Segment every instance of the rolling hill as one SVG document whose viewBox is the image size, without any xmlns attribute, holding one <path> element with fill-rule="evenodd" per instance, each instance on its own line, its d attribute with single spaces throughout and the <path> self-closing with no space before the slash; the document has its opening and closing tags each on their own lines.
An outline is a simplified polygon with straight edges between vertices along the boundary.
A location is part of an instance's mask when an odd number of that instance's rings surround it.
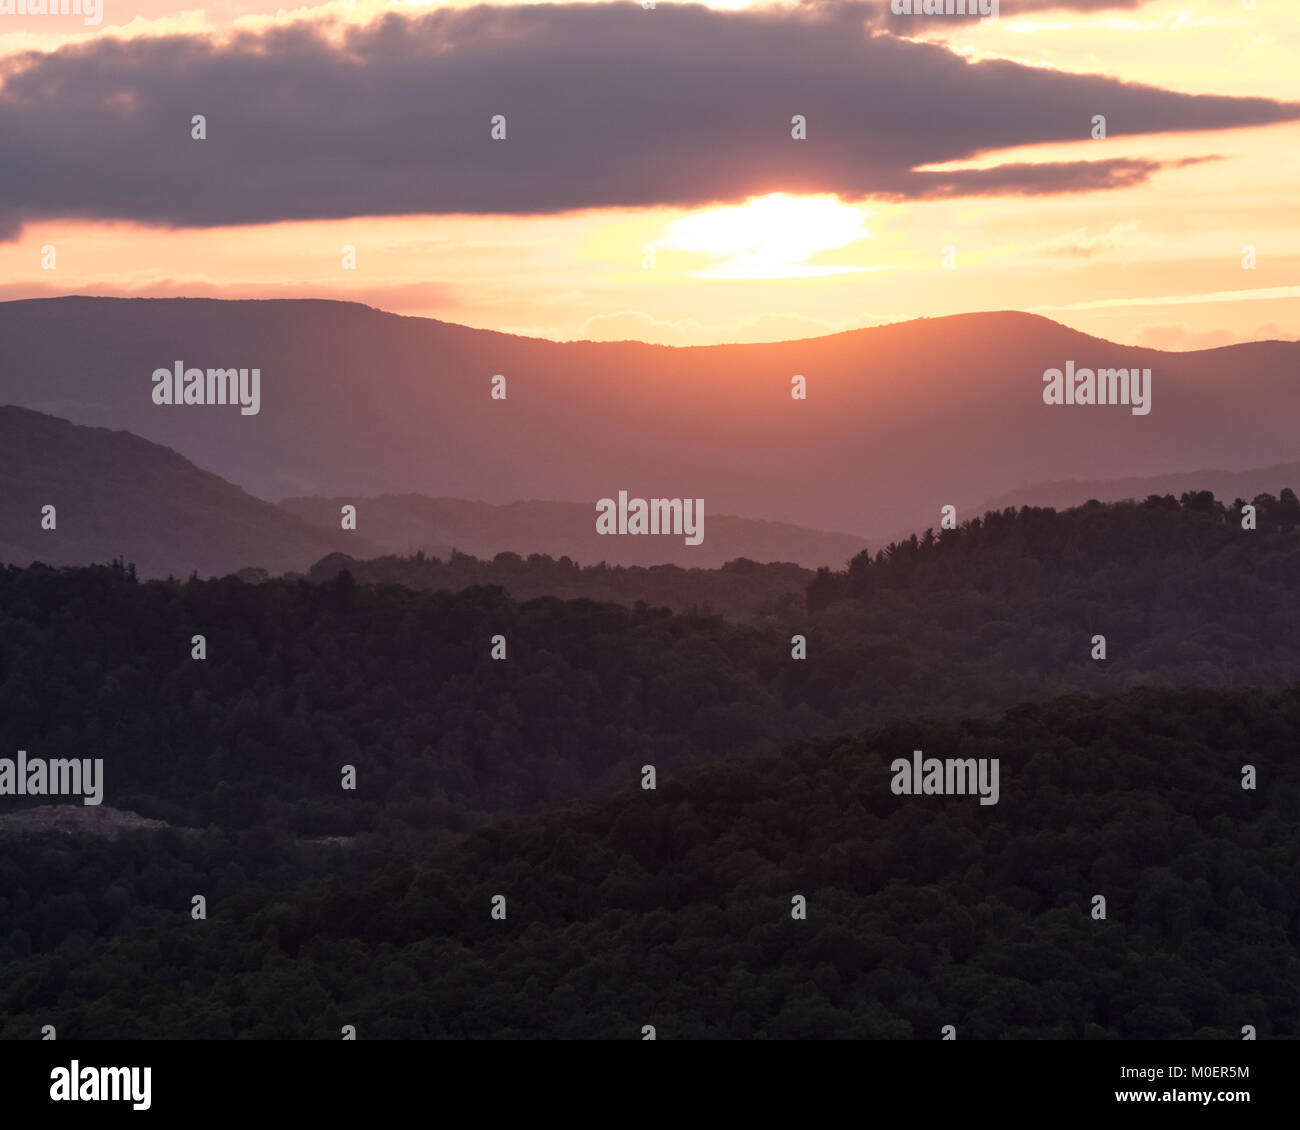
<svg viewBox="0 0 1300 1130">
<path fill-rule="evenodd" d="M 344 546 L 355 551 L 378 552 L 368 543 L 317 528 L 201 469 L 166 448 L 126 432 L 78 425 L 35 411 L 9 406 L 0 408 L 0 450 L 5 451 L 5 468 L 0 483 L 0 561 L 24 566 L 36 560 L 51 565 L 102 563 L 118 558 L 135 565 L 142 576 L 221 575 L 256 566 L 273 573 L 303 569 Z M 55 529 L 42 529 L 42 507 L 54 505 Z"/>
<path fill-rule="evenodd" d="M 66 298 L 0 302 L 0 360 L 5 400 L 86 423 L 123 428 L 173 449 L 261 498 L 416 493 L 505 504 L 517 499 L 592 501 L 624 489 L 642 497 L 703 497 L 707 515 L 731 513 L 876 538 L 934 523 L 943 504 L 956 505 L 961 517 L 989 499 L 1032 483 L 1171 474 L 1199 464 L 1236 470 L 1293 460 L 1300 407 L 1300 343 L 1260 342 L 1182 354 L 1116 345 L 1032 315 L 1004 311 L 925 319 L 800 341 L 684 348 L 625 343 L 553 342 L 392 315 L 351 302 Z M 1044 405 L 1042 373 L 1073 360 L 1077 366 L 1152 368 L 1151 413 L 1134 416 L 1127 406 Z M 186 367 L 257 367 L 261 375 L 261 410 L 253 416 L 229 406 L 153 404 L 151 374 L 179 361 Z M 807 401 L 791 399 L 792 376 L 807 377 Z M 507 399 L 492 398 L 493 375 L 506 377 Z"/>
</svg>

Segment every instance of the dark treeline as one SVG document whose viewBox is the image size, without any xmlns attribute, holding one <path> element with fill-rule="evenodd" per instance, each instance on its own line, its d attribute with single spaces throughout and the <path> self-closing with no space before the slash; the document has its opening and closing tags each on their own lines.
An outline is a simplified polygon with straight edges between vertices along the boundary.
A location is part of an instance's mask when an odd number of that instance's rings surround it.
<svg viewBox="0 0 1300 1130">
<path fill-rule="evenodd" d="M 1300 676 L 1300 504 L 1290 489 L 1257 498 L 1257 529 L 1242 529 L 1239 500 L 1229 509 L 1206 493 L 1111 504 L 1090 503 L 1064 512 L 1031 508 L 989 513 L 958 528 L 892 545 L 873 556 L 862 553 L 841 574 L 822 570 L 807 591 L 809 623 L 828 632 L 801 668 L 804 700 L 823 711 L 835 703 L 871 702 L 889 716 L 919 711 L 946 714 L 990 709 L 1077 689 L 1101 693 L 1146 685 L 1286 685 Z M 1093 660 L 1090 640 L 1104 635 L 1107 659 Z"/>
<path fill-rule="evenodd" d="M 998 593 L 1027 586 L 1032 593 L 1059 597 L 1061 583 L 1099 577 L 1120 587 L 1135 566 L 1144 575 L 1191 553 L 1193 563 L 1210 562 L 1220 552 L 1238 554 L 1243 566 L 1254 572 L 1253 557 L 1260 547 L 1241 535 L 1264 541 L 1282 539 L 1290 546 L 1300 521 L 1300 500 L 1291 488 L 1283 488 L 1278 498 L 1266 493 L 1254 499 L 1256 529 L 1246 531 L 1242 525 L 1244 500 L 1237 498 L 1229 507 L 1206 491 L 1149 497 L 1143 502 L 1102 503 L 1095 501 L 1064 511 L 1032 507 L 989 512 L 936 535 L 933 529 L 875 552 L 857 554 L 842 573 L 821 568 L 807 591 L 807 606 L 815 611 L 841 599 L 871 598 L 884 589 L 935 587 Z"/>
<path fill-rule="evenodd" d="M 280 831 L 133 832 L 111 842 L 49 835 L 7 842 L 0 866 L 0 1037 L 32 1040 L 49 1023 L 61 1038 L 340 1038 L 342 1024 L 356 1025 L 358 1038 L 587 1037 L 638 1039 L 647 1023 L 663 1038 L 935 1038 L 951 1023 L 961 1039 L 1239 1039 L 1246 1024 L 1262 1039 L 1295 1037 L 1300 996 L 1300 760 L 1300 687 L 1281 692 L 1146 689 L 1106 699 L 1079 695 L 1017 708 L 1000 721 L 899 721 L 861 737 L 798 744 L 781 755 L 662 774 L 653 792 L 630 786 L 615 796 L 483 829 L 426 851 L 370 833 L 349 846 L 296 844 Z M 890 792 L 890 761 L 920 748 L 928 755 L 1000 759 L 1001 802 L 982 808 L 974 797 L 905 797 Z M 193 895 L 208 898 L 208 920 L 190 918 Z M 507 897 L 505 921 L 488 914 L 495 894 Z M 807 898 L 806 921 L 791 918 L 792 896 Z M 1240 787 L 1245 764 L 1258 772 L 1257 790 Z M 1106 897 L 1105 920 L 1090 915 L 1096 894 Z"/>
<path fill-rule="evenodd" d="M 318 585 L 303 580 L 140 582 L 124 567 L 0 569 L 0 756 L 104 758 L 107 804 L 184 826 L 273 827 L 306 836 L 356 834 L 386 819 L 417 829 L 465 829 L 486 818 L 623 787 L 649 762 L 669 770 L 726 756 L 771 754 L 794 740 L 861 729 L 903 715 L 985 715 L 1071 691 L 1113 693 L 1140 685 L 1283 686 L 1300 678 L 1300 530 L 1279 520 L 1295 508 L 1285 500 L 1261 511 L 1258 531 L 1243 531 L 1212 505 L 1125 504 L 1001 515 L 822 582 L 863 589 L 814 613 L 787 607 L 760 623 L 548 597 L 518 602 L 495 586 L 440 593 L 356 583 L 348 572 Z M 357 767 L 357 792 L 339 788 L 343 765 Z M 795 634 L 807 637 L 807 660 L 790 658 Z M 207 659 L 190 658 L 194 635 L 206 636 Z M 1106 636 L 1108 659 L 1090 658 L 1096 634 Z M 491 659 L 493 636 L 504 636 L 507 659 Z"/>
<path fill-rule="evenodd" d="M 327 581 L 346 569 L 361 584 L 399 584 L 412 589 L 453 591 L 474 586 L 501 586 L 517 601 L 546 595 L 568 600 L 580 598 L 631 605 L 641 602 L 678 611 L 711 611 L 737 617 L 763 613 L 802 602 L 802 594 L 816 573 L 791 563 L 758 563 L 741 557 L 716 569 L 684 568 L 670 564 L 645 567 L 602 564 L 581 567 L 565 555 L 557 559 L 543 554 L 497 553 L 490 561 L 454 551 L 446 561 L 423 553 L 358 560 L 335 553 L 317 562 L 308 575 L 312 581 Z"/>
</svg>

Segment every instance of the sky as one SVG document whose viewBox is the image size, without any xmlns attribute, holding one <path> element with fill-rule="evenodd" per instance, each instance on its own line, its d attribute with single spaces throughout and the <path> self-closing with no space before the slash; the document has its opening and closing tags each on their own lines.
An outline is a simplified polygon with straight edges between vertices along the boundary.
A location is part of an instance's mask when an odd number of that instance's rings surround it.
<svg viewBox="0 0 1300 1130">
<path fill-rule="evenodd" d="M 284 10 L 265 0 L 198 6 L 179 0 L 103 0 L 79 14 L 17 13 L 18 0 L 0 1 L 0 299 L 72 295 L 345 298 L 400 313 L 550 339 L 640 340 L 677 346 L 801 338 L 901 320 L 983 310 L 1025 309 L 1110 340 L 1181 351 L 1257 339 L 1300 339 L 1300 4 L 1293 0 L 1002 0 L 996 20 L 892 13 L 888 0 L 791 4 L 551 3 L 482 6 L 354 0 Z"/>
</svg>

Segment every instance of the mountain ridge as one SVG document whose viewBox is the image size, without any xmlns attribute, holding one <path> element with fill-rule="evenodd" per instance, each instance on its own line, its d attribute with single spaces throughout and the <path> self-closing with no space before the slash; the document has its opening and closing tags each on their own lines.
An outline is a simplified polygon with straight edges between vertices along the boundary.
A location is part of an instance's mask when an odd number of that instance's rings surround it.
<svg viewBox="0 0 1300 1130">
<path fill-rule="evenodd" d="M 305 568 L 343 544 L 342 540 L 252 496 L 166 447 L 124 430 L 75 424 L 54 416 L 10 405 L 0 406 L 0 448 L 10 457 L 0 498 L 0 561 L 23 565 L 38 561 L 52 565 L 77 565 L 123 558 L 146 576 L 221 574 L 260 567 L 276 572 Z M 42 506 L 55 506 L 55 529 L 41 529 Z M 377 555 L 378 547 L 362 540 L 349 545 Z"/>
<path fill-rule="evenodd" d="M 1293 419 L 1300 416 L 1300 343 L 1260 342 L 1178 354 L 1105 342 L 1032 313 L 975 313 L 901 322 L 797 341 L 680 347 L 604 342 L 565 343 L 503 334 L 328 300 L 114 299 L 76 298 L 0 302 L 0 367 L 10 402 L 84 423 L 125 429 L 173 449 L 259 498 L 417 493 L 503 505 L 526 495 L 545 502 L 612 497 L 620 488 L 645 497 L 705 498 L 706 514 L 734 514 L 877 539 L 936 520 L 945 504 L 966 511 L 1027 483 L 1169 474 L 1185 470 L 1189 449 L 1202 465 L 1247 469 L 1294 458 Z M 151 402 L 151 373 L 180 359 L 185 365 L 259 368 L 262 396 L 258 415 L 220 406 L 163 406 Z M 1042 374 L 1073 359 L 1078 366 L 1152 368 L 1152 413 L 1134 417 L 1126 406 L 1045 405 Z M 791 399 L 794 375 L 806 377 L 807 400 Z M 493 377 L 505 376 L 507 398 L 493 399 Z"/>
</svg>

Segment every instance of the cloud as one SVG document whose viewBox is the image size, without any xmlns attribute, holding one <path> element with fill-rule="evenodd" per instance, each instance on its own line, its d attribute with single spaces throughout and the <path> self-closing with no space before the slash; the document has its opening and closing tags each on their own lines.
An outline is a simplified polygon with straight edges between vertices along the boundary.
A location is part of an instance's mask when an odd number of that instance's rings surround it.
<svg viewBox="0 0 1300 1130">
<path fill-rule="evenodd" d="M 1152 249 L 1161 246 L 1161 239 L 1152 233 L 1143 232 L 1138 221 L 1125 221 L 1114 224 L 1106 231 L 1093 234 L 1086 227 L 1078 228 L 1061 236 L 1037 243 L 1032 250 L 1045 255 L 1069 259 L 1087 259 L 1117 250 L 1131 256 L 1136 248 Z"/>
<path fill-rule="evenodd" d="M 913 170 L 1028 144 L 1088 139 L 1092 114 L 1106 114 L 1111 136 L 1231 128 L 1297 119 L 1300 106 L 1265 99 L 1192 95 L 1003 61 L 969 62 L 944 47 L 872 32 L 878 14 L 853 4 L 724 12 L 696 6 L 619 3 L 441 9 L 415 18 L 391 15 L 361 27 L 302 22 L 257 33 L 94 41 L 0 61 L 0 142 L 7 173 L 0 181 L 0 239 L 12 237 L 20 224 L 48 218 L 121 218 L 184 228 L 404 213 L 539 214 L 598 207 L 695 206 L 776 192 L 837 194 L 846 199 L 1079 192 L 1141 184 L 1162 166 L 1154 161 L 1103 158 L 1105 142 L 1089 142 L 1089 160 L 924 172 Z M 190 140 L 190 118 L 206 115 L 207 141 Z M 507 140 L 491 140 L 490 119 L 505 114 Z M 791 140 L 791 117 L 807 118 L 807 141 Z"/>
<path fill-rule="evenodd" d="M 1060 305 L 1040 305 L 1030 308 L 1027 312 L 1035 313 L 1102 309 L 1118 307 L 1173 306 L 1230 302 L 1269 301 L 1300 298 L 1300 286 L 1280 286 L 1272 287 L 1158 296 L 1120 297 L 1086 300 Z"/>
<path fill-rule="evenodd" d="M 1222 329 L 1206 331 L 1193 330 L 1183 323 L 1142 326 L 1137 336 L 1137 345 L 1172 352 L 1186 352 L 1195 350 L 1210 349 L 1244 342 L 1289 340 L 1283 330 L 1275 323 L 1260 325 L 1252 332 L 1232 332 Z"/>
<path fill-rule="evenodd" d="M 1042 12 L 1071 11 L 1092 13 L 1119 10 L 1131 11 L 1158 0 L 999 0 L 999 18 L 1004 20 L 1023 15 Z M 901 21 L 904 25 L 910 23 L 914 16 L 894 14 L 891 9 L 891 0 L 799 0 L 800 4 L 808 8 L 858 9 L 867 13 L 880 25 L 889 26 L 889 21 Z M 944 16 L 947 23 L 961 23 L 964 17 Z M 921 6 L 923 0 L 910 0 L 913 8 Z M 946 0 L 937 0 L 942 6 Z M 976 0 L 967 0 L 968 6 Z"/>
</svg>

